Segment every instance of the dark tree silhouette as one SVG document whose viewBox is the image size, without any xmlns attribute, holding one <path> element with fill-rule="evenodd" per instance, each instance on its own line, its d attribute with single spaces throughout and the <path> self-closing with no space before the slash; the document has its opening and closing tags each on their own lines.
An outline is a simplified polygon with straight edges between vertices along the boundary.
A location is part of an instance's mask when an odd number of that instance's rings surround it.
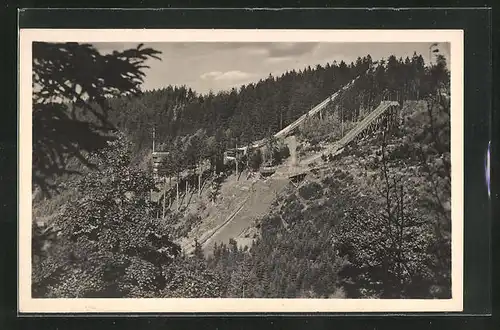
<svg viewBox="0 0 500 330">
<path fill-rule="evenodd" d="M 140 94 L 144 75 L 143 69 L 148 68 L 145 62 L 150 58 L 156 58 L 160 52 L 150 48 L 144 48 L 142 43 L 136 48 L 104 55 L 99 53 L 91 44 L 34 42 L 32 51 L 33 59 L 33 184 L 47 194 L 56 188 L 52 180 L 55 176 L 70 172 L 68 162 L 75 158 L 88 167 L 94 166 L 88 160 L 87 153 L 103 148 L 112 137 L 108 134 L 115 130 L 108 118 L 108 99 L 112 97 L 134 95 Z"/>
<path fill-rule="evenodd" d="M 64 50 L 59 50 L 65 60 L 80 64 L 87 72 L 51 62 L 45 65 L 45 85 L 53 87 L 52 76 L 62 81 L 62 92 L 55 87 L 50 96 L 36 89 L 34 97 L 43 101 L 34 106 L 40 116 L 34 126 L 41 165 L 50 164 L 58 154 L 46 151 L 55 145 L 69 156 L 75 149 L 85 163 L 86 153 L 104 144 L 112 125 L 100 119 L 109 112 L 109 120 L 128 138 L 130 156 L 135 162 L 120 163 L 119 170 L 107 165 L 104 171 L 86 173 L 83 183 L 95 185 L 79 193 L 93 204 L 76 198 L 58 218 L 62 228 L 80 235 L 76 243 L 68 240 L 50 245 L 53 233 L 45 227 L 34 227 L 32 235 L 45 241 L 32 243 L 41 261 L 49 248 L 59 254 L 68 252 L 72 259 L 54 257 L 41 267 L 33 267 L 37 285 L 53 296 L 97 295 L 108 296 L 112 292 L 131 297 L 324 297 L 449 297 L 451 260 L 449 208 L 449 74 L 444 57 L 436 57 L 435 65 L 426 67 L 422 56 L 415 54 L 405 59 L 393 56 L 375 63 L 369 55 L 350 63 L 340 62 L 289 72 L 227 91 L 200 95 L 185 86 L 172 86 L 145 92 L 139 97 L 129 97 L 139 86 L 142 75 L 138 75 L 138 84 L 119 84 L 116 80 L 104 83 L 98 77 L 127 78 L 115 72 L 130 69 L 129 65 L 107 64 L 114 73 L 102 75 L 98 63 L 105 63 L 100 54 L 93 64 L 84 64 L 83 58 L 93 58 L 92 51 L 81 50 L 78 59 Z M 360 74 L 364 73 L 352 89 L 341 92 L 335 103 L 324 112 L 323 126 L 312 120 L 299 129 L 305 141 L 326 142 L 326 132 L 347 132 L 352 121 L 359 120 L 385 99 L 397 100 L 402 104 L 407 100 L 426 99 L 428 107 L 414 103 L 414 111 L 405 113 L 399 130 L 391 131 L 387 146 L 374 151 L 372 146 L 380 146 L 380 136 L 370 133 L 346 148 L 328 171 L 313 173 L 317 177 L 279 195 L 271 212 L 259 220 L 252 247 L 239 249 L 235 240 L 214 247 L 214 257 L 205 259 L 197 242 L 196 257 L 180 255 L 170 261 L 170 251 L 179 253 L 175 246 L 156 242 L 185 236 L 200 219 L 193 216 L 182 218 L 178 211 L 164 217 L 166 221 L 157 221 L 158 204 L 144 207 L 153 180 L 137 169 L 150 160 L 151 128 L 156 127 L 158 150 L 168 152 L 165 162 L 167 176 L 178 179 L 167 196 L 180 198 L 179 188 L 191 179 L 192 167 L 206 158 L 211 161 L 212 185 L 208 197 L 216 205 L 223 181 L 235 166 L 224 166 L 224 150 L 264 141 Z M 273 140 L 262 155 L 250 154 L 248 165 L 258 170 L 263 156 L 276 161 L 287 157 L 286 148 Z M 88 251 L 87 243 L 99 247 L 98 253 L 81 263 L 73 251 Z M 92 83 L 72 89 L 64 84 L 70 74 Z M 90 97 L 82 91 L 101 84 L 98 96 Z M 95 261 L 101 266 L 98 273 L 86 265 Z M 66 273 L 58 273 L 60 264 L 72 266 Z M 45 179 L 53 168 L 37 172 Z M 364 168 L 353 163 L 353 159 L 362 159 Z M 118 140 L 109 145 L 115 154 Z M 126 193 L 132 198 L 111 198 Z M 70 277 L 78 267 L 84 272 Z M 45 279 L 61 281 L 56 286 Z M 85 140 L 79 130 L 90 134 Z M 300 151 L 308 151 L 305 142 Z M 66 186 L 72 188 L 73 177 Z M 363 174 L 367 179 L 356 180 Z M 74 107 L 76 119 L 71 117 Z"/>
</svg>

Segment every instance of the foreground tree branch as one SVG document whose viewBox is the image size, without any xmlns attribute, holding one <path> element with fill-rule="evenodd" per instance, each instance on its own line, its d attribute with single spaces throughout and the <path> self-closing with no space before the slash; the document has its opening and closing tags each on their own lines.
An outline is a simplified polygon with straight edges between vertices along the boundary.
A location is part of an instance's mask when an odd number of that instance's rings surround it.
<svg viewBox="0 0 500 330">
<path fill-rule="evenodd" d="M 96 167 L 88 161 L 88 154 L 101 149 L 112 139 L 111 133 L 115 131 L 114 125 L 109 120 L 108 113 L 110 109 L 108 98 L 122 96 L 137 95 L 141 93 L 140 87 L 145 76 L 144 69 L 148 68 L 146 62 L 152 58 L 159 59 L 160 52 L 150 48 L 143 48 L 142 43 L 136 48 L 105 55 L 100 54 L 91 44 L 34 42 L 33 50 L 33 184 L 43 192 L 49 194 L 58 188 L 53 179 L 63 174 L 79 172 L 68 168 L 69 161 L 76 159 L 78 163 L 91 168 Z"/>
</svg>

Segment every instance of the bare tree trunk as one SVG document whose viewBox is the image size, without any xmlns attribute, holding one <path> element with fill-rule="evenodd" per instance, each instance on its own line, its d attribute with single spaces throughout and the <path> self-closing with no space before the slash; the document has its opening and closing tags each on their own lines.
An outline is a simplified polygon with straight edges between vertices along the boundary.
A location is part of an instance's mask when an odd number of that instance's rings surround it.
<svg viewBox="0 0 500 330">
<path fill-rule="evenodd" d="M 404 217 L 404 194 L 403 185 L 400 185 L 400 216 L 399 231 L 400 229 L 399 236 L 399 266 L 400 278 L 402 282 L 403 280 L 403 264 L 402 266 L 403 260 L 403 254 L 402 256 L 403 248 L 403 239 Z"/>
<path fill-rule="evenodd" d="M 166 206 L 166 202 L 167 186 L 167 181 L 165 176 L 164 182 L 164 186 L 163 201 L 162 219 L 165 219 Z"/>
<path fill-rule="evenodd" d="M 201 184 L 202 174 L 201 161 L 199 165 L 198 182 L 198 195 L 201 196 Z"/>
<path fill-rule="evenodd" d="M 238 178 L 238 161 L 237 157 L 235 157 L 235 161 L 236 171 L 236 175 Z"/>
<path fill-rule="evenodd" d="M 172 175 L 170 173 L 169 178 L 169 189 L 168 187 L 169 191 L 170 191 L 172 187 L 172 182 L 171 184 L 172 179 Z M 172 205 L 172 197 L 169 193 L 169 203 L 168 208 L 170 209 Z"/>
<path fill-rule="evenodd" d="M 177 202 L 176 203 L 176 208 L 178 212 L 179 208 L 179 173 L 177 173 L 176 191 L 176 198 Z"/>
</svg>

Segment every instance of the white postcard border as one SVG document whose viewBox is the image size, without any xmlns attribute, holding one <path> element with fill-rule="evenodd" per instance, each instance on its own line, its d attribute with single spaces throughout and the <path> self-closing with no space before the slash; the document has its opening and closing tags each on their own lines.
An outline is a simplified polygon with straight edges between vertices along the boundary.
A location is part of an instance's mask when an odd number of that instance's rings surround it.
<svg viewBox="0 0 500 330">
<path fill-rule="evenodd" d="M 463 182 L 464 144 L 463 117 L 464 113 L 463 84 L 464 65 L 463 42 L 463 30 L 227 30 L 205 29 L 201 30 L 121 29 L 21 29 L 19 35 L 19 115 L 18 130 L 19 134 L 18 229 L 18 308 L 20 313 L 140 313 L 144 312 L 159 313 L 229 313 L 348 312 L 428 312 L 463 311 L 463 206 L 464 186 Z M 226 298 L 210 299 L 69 299 L 35 299 L 31 297 L 31 252 L 32 196 L 31 186 L 32 158 L 32 130 L 31 113 L 32 91 L 32 66 L 31 45 L 33 41 L 60 42 L 64 41 L 87 42 L 311 42 L 450 42 L 451 101 L 452 212 L 452 299 L 433 300 L 407 299 L 233 299 Z"/>
</svg>

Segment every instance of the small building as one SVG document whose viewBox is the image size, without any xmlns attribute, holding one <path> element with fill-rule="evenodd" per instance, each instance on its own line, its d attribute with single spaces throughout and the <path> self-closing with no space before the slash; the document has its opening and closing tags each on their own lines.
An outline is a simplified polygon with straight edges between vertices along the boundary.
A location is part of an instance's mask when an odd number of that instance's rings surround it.
<svg viewBox="0 0 500 330">
<path fill-rule="evenodd" d="M 226 164 L 231 161 L 235 161 L 237 158 L 240 159 L 244 156 L 247 155 L 248 149 L 248 147 L 236 147 L 238 148 L 233 148 L 228 150 L 224 152 L 224 163 Z"/>
<path fill-rule="evenodd" d="M 153 172 L 153 177 L 156 178 L 163 176 L 167 174 L 167 170 L 165 167 L 165 160 L 168 156 L 170 152 L 152 152 Z"/>
<path fill-rule="evenodd" d="M 276 166 L 262 166 L 259 171 L 260 173 L 263 177 L 267 177 L 272 175 L 276 172 L 277 168 Z"/>
</svg>

